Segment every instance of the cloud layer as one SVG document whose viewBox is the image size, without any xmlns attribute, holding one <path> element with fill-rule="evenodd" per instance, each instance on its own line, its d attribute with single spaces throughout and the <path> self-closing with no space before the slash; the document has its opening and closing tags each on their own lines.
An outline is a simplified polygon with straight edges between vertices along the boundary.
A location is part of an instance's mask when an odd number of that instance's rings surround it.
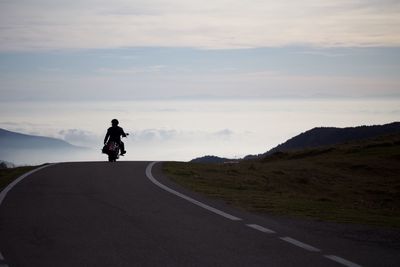
<svg viewBox="0 0 400 267">
<path fill-rule="evenodd" d="M 137 0 L 131 1 L 121 0 L 109 1 L 97 0 L 69 1 L 37 0 L 15 1 L 7 0 L 0 2 L 0 50 L 6 51 L 15 50 L 103 48 L 124 47 L 157 46 L 209 48 L 235 48 L 277 46 L 299 44 L 319 46 L 398 46 L 400 42 L 400 2 L 391 0 L 378 1 L 374 0 L 336 0 L 265 1 L 255 0 L 246 1 L 230 0 Z"/>
</svg>

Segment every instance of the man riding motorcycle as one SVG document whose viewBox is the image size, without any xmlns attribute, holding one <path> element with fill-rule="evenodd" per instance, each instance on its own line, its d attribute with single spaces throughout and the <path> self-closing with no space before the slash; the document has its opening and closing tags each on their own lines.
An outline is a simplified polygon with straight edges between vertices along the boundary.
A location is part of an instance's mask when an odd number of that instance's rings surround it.
<svg viewBox="0 0 400 267">
<path fill-rule="evenodd" d="M 128 136 L 127 135 L 122 128 L 118 126 L 119 122 L 117 119 L 114 119 L 111 121 L 112 127 L 108 128 L 107 133 L 104 140 L 104 144 L 105 146 L 108 142 L 113 141 L 117 142 L 119 144 L 121 152 L 120 154 L 122 157 L 126 153 L 125 149 L 124 144 L 121 140 L 121 136 L 124 137 Z"/>
</svg>

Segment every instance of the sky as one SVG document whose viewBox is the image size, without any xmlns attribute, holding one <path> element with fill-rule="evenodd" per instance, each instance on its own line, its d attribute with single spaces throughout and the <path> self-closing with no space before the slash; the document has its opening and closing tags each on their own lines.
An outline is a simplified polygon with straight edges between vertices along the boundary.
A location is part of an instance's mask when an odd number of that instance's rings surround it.
<svg viewBox="0 0 400 267">
<path fill-rule="evenodd" d="M 82 114 L 83 118 L 107 125 L 112 118 L 129 114 L 126 118 L 137 116 L 125 103 L 125 110 L 116 107 L 122 102 L 142 107 L 140 101 L 159 111 L 155 102 L 167 112 L 174 109 L 170 104 L 204 102 L 206 107 L 219 100 L 218 110 L 208 118 L 209 124 L 202 124 L 205 140 L 217 132 L 232 133 L 243 126 L 225 125 L 219 114 L 227 114 L 233 110 L 220 103 L 227 101 L 246 101 L 240 114 L 251 116 L 246 109 L 261 99 L 266 106 L 273 101 L 302 101 L 300 113 L 309 115 L 303 103 L 318 100 L 332 104 L 331 114 L 340 113 L 341 101 L 354 100 L 359 110 L 353 110 L 355 116 L 366 109 L 366 102 L 372 107 L 366 114 L 385 113 L 379 120 L 372 116 L 357 120 L 348 115 L 348 121 L 336 124 L 347 125 L 391 122 L 397 113 L 396 105 L 400 99 L 400 2 L 396 0 L 309 0 L 289 1 L 247 0 L 116 0 L 112 1 L 94 0 L 67 1 L 51 0 L 0 0 L 0 103 L 3 107 L 0 116 L 0 127 L 12 130 L 58 137 L 69 140 L 72 134 L 89 133 L 89 137 L 103 135 L 98 127 L 78 123 L 64 127 L 68 120 L 67 115 L 58 113 L 58 121 L 51 126 L 47 126 L 54 108 L 60 106 L 68 113 L 68 105 L 79 103 L 69 114 Z M 179 122 L 158 127 L 159 120 L 153 119 L 149 115 L 162 116 L 148 109 L 130 128 L 135 132 L 151 130 L 189 132 L 195 125 L 183 127 Z M 327 118 L 290 129 L 277 135 L 286 136 L 307 127 L 330 125 L 334 122 Z M 115 109 L 85 117 L 81 107 L 95 105 L 94 111 L 112 103 Z M 269 132 L 258 128 L 255 121 L 248 131 L 265 136 Z M 201 137 L 194 135 L 185 139 L 181 146 Z M 255 104 L 259 113 L 267 112 L 262 105 Z M 254 146 L 266 147 L 260 137 Z M 37 111 L 38 105 L 44 107 L 47 113 Z M 146 118 L 155 124 L 149 125 L 141 118 Z M 244 146 L 238 154 L 247 154 Z M 175 113 L 175 120 L 183 120 Z M 278 104 L 273 111 L 280 112 Z M 235 154 L 226 150 L 222 154 Z M 177 158 L 189 158 L 189 154 Z"/>
<path fill-rule="evenodd" d="M 67 2 L 58 0 L 1 0 L 1 50 L 14 51 L 60 49 L 82 49 L 126 47 L 190 47 L 208 49 L 247 48 L 293 45 L 332 46 L 397 46 L 400 40 L 399 17 L 400 3 L 396 0 L 310 0 L 288 1 L 250 0 L 246 1 L 228 0 L 118 0 L 111 1 L 101 0 L 72 0 Z"/>
</svg>

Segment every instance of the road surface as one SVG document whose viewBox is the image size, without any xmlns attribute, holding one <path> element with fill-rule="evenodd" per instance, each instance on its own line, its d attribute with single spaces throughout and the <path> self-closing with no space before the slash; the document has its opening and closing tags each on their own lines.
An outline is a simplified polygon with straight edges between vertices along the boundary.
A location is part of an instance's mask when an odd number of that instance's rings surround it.
<svg viewBox="0 0 400 267">
<path fill-rule="evenodd" d="M 0 266 L 16 267 L 23 266 L 212 266 L 400 266 L 400 244 L 398 232 L 359 227 L 294 220 L 270 216 L 260 216 L 233 209 L 221 202 L 208 199 L 184 189 L 165 178 L 161 171 L 161 163 L 139 162 L 86 162 L 82 163 L 60 163 L 42 169 L 26 177 L 9 190 L 0 206 Z"/>
</svg>

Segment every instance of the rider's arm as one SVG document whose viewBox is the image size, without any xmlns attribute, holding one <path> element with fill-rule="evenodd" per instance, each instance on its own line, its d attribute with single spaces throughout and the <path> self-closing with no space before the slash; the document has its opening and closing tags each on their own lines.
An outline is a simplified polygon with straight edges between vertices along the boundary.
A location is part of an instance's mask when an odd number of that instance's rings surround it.
<svg viewBox="0 0 400 267">
<path fill-rule="evenodd" d="M 127 135 L 121 127 L 121 135 L 122 137 L 126 137 Z"/>
</svg>

